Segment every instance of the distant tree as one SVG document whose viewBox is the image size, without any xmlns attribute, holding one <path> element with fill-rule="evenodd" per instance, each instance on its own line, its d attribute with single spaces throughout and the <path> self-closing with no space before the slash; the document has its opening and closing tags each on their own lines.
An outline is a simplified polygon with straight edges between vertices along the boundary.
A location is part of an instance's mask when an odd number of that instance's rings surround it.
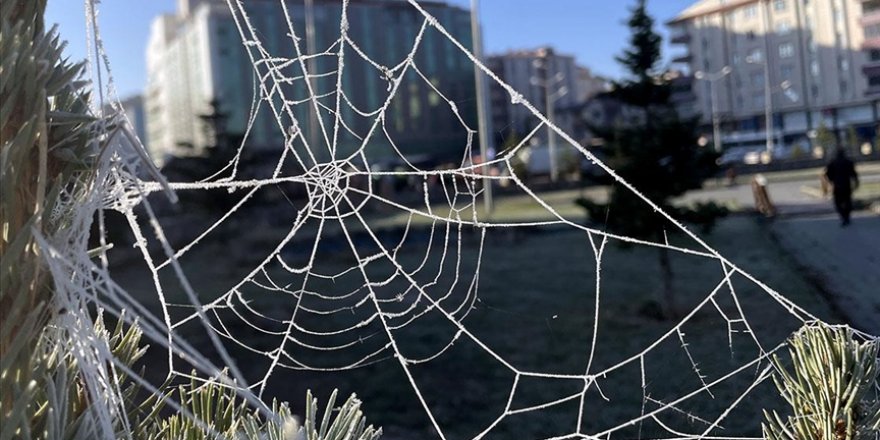
<svg viewBox="0 0 880 440">
<path fill-rule="evenodd" d="M 880 124 L 878 124 L 875 130 L 875 141 L 874 152 L 876 153 L 880 152 Z"/>
<path fill-rule="evenodd" d="M 528 180 L 528 165 L 523 158 L 525 152 L 521 149 L 518 153 L 514 154 L 511 160 L 511 172 L 521 180 L 526 181 Z M 501 154 L 507 153 L 517 147 L 522 141 L 522 137 L 515 129 L 511 128 L 503 140 L 501 148 Z"/>
<path fill-rule="evenodd" d="M 817 129 L 815 138 L 816 146 L 820 147 L 825 155 L 834 151 L 837 147 L 837 141 L 835 136 L 829 128 L 823 122 Z"/>
<path fill-rule="evenodd" d="M 641 108 L 646 108 L 659 105 L 664 106 L 668 105 L 671 89 L 670 84 L 666 81 L 658 81 L 658 73 L 657 65 L 661 57 L 662 37 L 654 31 L 654 20 L 648 13 L 646 7 L 646 0 L 637 0 L 636 6 L 631 9 L 631 15 L 627 23 L 631 33 L 629 41 L 629 47 L 621 55 L 614 58 L 624 66 L 630 76 L 622 82 L 612 81 L 613 94 L 626 104 Z"/>
<path fill-rule="evenodd" d="M 502 143 L 502 151 L 508 151 L 516 147 L 522 141 L 522 137 L 515 129 L 511 128 L 504 137 Z"/>
<path fill-rule="evenodd" d="M 846 147 L 850 154 L 858 152 L 860 140 L 856 129 L 853 125 L 849 125 L 847 129 L 847 145 Z"/>
<path fill-rule="evenodd" d="M 628 77 L 614 86 L 613 96 L 637 115 L 634 122 L 619 123 L 614 127 L 590 127 L 593 132 L 605 139 L 604 154 L 609 165 L 622 177 L 655 203 L 678 218 L 702 224 L 708 230 L 725 210 L 711 203 L 691 209 L 672 206 L 671 200 L 701 186 L 704 180 L 718 172 L 715 162 L 717 155 L 698 146 L 697 119 L 681 119 L 670 100 L 671 86 L 669 78 L 656 68 L 661 58 L 661 37 L 653 31 L 654 19 L 647 13 L 645 0 L 638 0 L 631 13 L 628 25 L 631 31 L 629 46 L 617 60 L 628 70 Z M 668 225 L 644 201 L 627 189 L 613 184 L 608 204 L 600 204 L 584 198 L 577 200 L 593 221 L 603 222 L 613 232 L 661 243 Z M 663 317 L 674 318 L 680 315 L 672 282 L 674 277 L 668 249 L 658 247 L 658 259 L 663 275 L 661 307 Z"/>
</svg>

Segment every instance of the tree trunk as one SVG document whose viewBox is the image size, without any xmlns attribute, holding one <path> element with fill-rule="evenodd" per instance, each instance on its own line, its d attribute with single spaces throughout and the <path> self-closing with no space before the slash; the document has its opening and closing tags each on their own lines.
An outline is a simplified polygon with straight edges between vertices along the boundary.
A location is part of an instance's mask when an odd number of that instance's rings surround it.
<svg viewBox="0 0 880 440">
<path fill-rule="evenodd" d="M 674 276 L 669 255 L 669 250 L 662 247 L 658 249 L 658 256 L 661 269 L 662 283 L 662 305 L 664 317 L 668 319 L 674 319 L 680 317 L 673 285 L 673 280 Z"/>
</svg>

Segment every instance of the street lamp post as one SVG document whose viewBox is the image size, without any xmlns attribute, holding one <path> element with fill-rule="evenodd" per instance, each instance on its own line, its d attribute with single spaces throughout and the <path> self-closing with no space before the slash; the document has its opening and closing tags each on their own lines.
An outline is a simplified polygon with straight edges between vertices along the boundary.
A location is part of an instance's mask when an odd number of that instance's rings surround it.
<svg viewBox="0 0 880 440">
<path fill-rule="evenodd" d="M 480 148 L 480 153 L 484 164 L 482 168 L 484 173 L 489 173 L 489 169 L 486 163 L 491 159 L 488 157 L 489 149 L 489 137 L 487 125 L 487 108 L 485 96 L 485 76 L 476 64 L 474 65 L 475 79 L 475 89 L 477 100 L 478 122 L 478 132 Z M 471 25 L 473 45 L 473 52 L 477 60 L 482 62 L 482 38 L 479 20 L 479 0 L 471 0 Z M 490 215 L 494 209 L 492 180 L 491 176 L 484 176 L 483 188 L 484 192 L 484 202 L 487 215 Z"/>
<path fill-rule="evenodd" d="M 306 37 L 306 50 L 309 56 L 306 60 L 306 67 L 308 71 L 305 76 L 305 80 L 309 83 L 309 87 L 314 91 L 316 90 L 316 84 L 315 80 L 317 72 L 316 46 L 315 19 L 314 0 L 305 0 L 304 7 L 305 11 Z M 319 138 L 319 116 L 317 108 L 318 102 L 310 102 L 308 106 L 309 110 L 308 137 L 309 147 L 316 157 L 315 161 L 321 161 L 317 157 L 320 155 L 322 150 L 318 148 Z"/>
<path fill-rule="evenodd" d="M 721 152 L 722 148 L 720 127 L 720 123 L 718 115 L 717 92 L 716 82 L 731 73 L 732 69 L 728 66 L 724 66 L 719 72 L 713 73 L 706 73 L 702 71 L 697 71 L 694 76 L 699 80 L 706 80 L 710 82 L 711 96 L 711 106 L 713 129 L 713 134 L 714 148 L 716 152 Z"/>
<path fill-rule="evenodd" d="M 764 71 L 765 97 L 764 101 L 765 107 L 765 119 L 766 141 L 766 153 L 772 157 L 774 148 L 773 133 L 773 119 L 771 81 L 769 67 L 769 63 L 753 56 L 746 57 L 746 62 L 750 64 L 758 64 L 763 65 Z"/>
<path fill-rule="evenodd" d="M 540 59 L 534 61 L 532 65 L 544 69 L 544 75 L 543 79 L 531 78 L 531 84 L 544 88 L 545 106 L 548 121 L 553 124 L 555 116 L 555 110 L 554 105 L 557 100 L 568 93 L 568 88 L 564 86 L 558 88 L 555 92 L 551 93 L 551 89 L 564 80 L 564 75 L 560 72 L 556 73 L 553 78 L 549 77 L 550 68 L 549 61 L 552 52 L 548 49 Z M 550 167 L 551 181 L 556 182 L 558 179 L 558 167 L 556 153 L 556 139 L 554 129 L 548 126 L 548 147 Z"/>
</svg>

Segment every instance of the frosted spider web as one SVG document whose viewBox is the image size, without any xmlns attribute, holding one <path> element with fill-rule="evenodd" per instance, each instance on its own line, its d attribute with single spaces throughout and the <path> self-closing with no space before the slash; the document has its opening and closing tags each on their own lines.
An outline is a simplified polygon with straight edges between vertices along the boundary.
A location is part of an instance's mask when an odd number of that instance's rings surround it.
<svg viewBox="0 0 880 440">
<path fill-rule="evenodd" d="M 272 52 L 240 0 L 227 3 L 254 71 L 256 96 L 249 117 L 248 133 L 262 112 L 268 112 L 285 139 L 269 176 L 245 177 L 247 136 L 228 165 L 205 180 L 169 183 L 131 152 L 144 152 L 126 123 L 112 141 L 91 205 L 81 207 L 83 224 L 97 208 L 103 241 L 105 209 L 122 213 L 128 221 L 160 307 L 157 314 L 111 278 L 106 249 L 97 265 L 82 255 L 65 255 L 46 240 L 42 244 L 53 251 L 53 271 L 68 310 L 86 310 L 89 303 L 130 322 L 137 320 L 149 338 L 167 349 L 168 376 L 218 381 L 236 389 L 252 405 L 272 417 L 262 398 L 294 371 L 333 372 L 365 368 L 399 369 L 438 438 L 447 439 L 462 421 L 436 410 L 439 390 L 426 388 L 424 368 L 432 374 L 462 347 L 481 360 L 477 365 L 504 379 L 476 381 L 504 390 L 489 419 L 477 421 L 464 438 L 486 438 L 505 433 L 510 420 L 551 412 L 550 425 L 537 436 L 558 439 L 655 438 L 685 439 L 750 438 L 724 422 L 771 374 L 770 356 L 786 347 L 783 341 L 762 342 L 738 286 L 747 285 L 796 327 L 819 319 L 731 262 L 646 197 L 558 127 L 483 64 L 416 0 L 404 2 L 420 23 L 407 55 L 396 64 L 384 65 L 371 58 L 349 31 L 349 0 L 342 0 L 338 40 L 309 54 L 286 2 L 275 2 L 288 28 L 290 56 Z M 485 260 L 490 234 L 534 228 L 554 228 L 575 233 L 586 245 L 592 285 L 579 313 L 590 316 L 579 351 L 565 353 L 578 367 L 540 353 L 527 358 L 510 353 L 540 349 L 536 344 L 498 347 L 473 314 L 492 308 L 480 294 L 480 284 L 504 282 L 481 277 L 495 261 Z M 718 274 L 678 322 L 659 330 L 652 342 L 634 348 L 624 345 L 619 356 L 600 355 L 605 328 L 601 321 L 610 298 L 602 292 L 610 269 L 602 264 L 614 241 L 642 248 L 662 248 L 689 260 L 715 263 Z M 658 243 L 609 233 L 563 214 L 514 172 L 516 156 L 541 130 L 553 130 L 567 146 L 595 164 L 656 211 L 658 219 L 686 238 Z M 504 89 L 513 103 L 527 109 L 538 123 L 517 146 L 480 165 L 471 161 L 477 132 L 450 97 L 421 71 L 417 60 L 428 32 L 454 47 L 483 75 Z M 231 285 L 211 294 L 191 282 L 187 258 L 195 256 L 203 267 L 216 263 L 199 250 L 226 229 L 262 189 L 299 185 L 304 196 L 285 232 Z M 445 169 L 421 168 L 398 149 L 388 124 L 390 110 L 402 87 L 411 80 L 437 95 L 467 134 L 458 166 Z M 174 199 L 176 194 L 221 190 L 236 195 L 229 210 L 176 250 L 153 207 L 154 195 Z M 496 221 L 480 209 L 486 181 L 508 185 L 545 211 L 549 218 L 532 221 Z M 346 67 L 364 63 L 388 84 L 379 108 L 360 109 L 346 93 Z M 709 348 L 713 357 L 730 357 L 729 367 L 715 368 L 702 350 L 691 346 L 686 328 L 710 314 L 718 321 L 719 341 Z M 379 188 L 382 178 L 404 178 L 419 182 L 419 201 L 397 201 Z M 94 33 L 94 48 L 99 67 L 91 71 L 103 98 L 102 67 L 110 74 L 98 31 L 95 4 L 86 0 L 88 22 Z M 405 166 L 395 171 L 377 171 L 369 148 L 379 138 Z M 100 348 L 94 353 L 84 349 L 82 356 L 104 360 L 154 392 L 157 387 Z M 97 372 L 95 381 L 102 396 L 114 389 L 111 372 Z M 563 383 L 557 397 L 534 400 L 533 388 L 553 389 Z M 198 348 L 183 332 L 196 326 L 208 340 Z M 313 113 L 318 133 L 306 134 L 303 108 Z M 396 216 L 399 233 L 388 239 L 380 228 Z M 114 401 L 106 418 L 107 433 L 122 403 Z M 670 373 L 656 373 L 664 362 L 686 367 Z M 91 326 L 73 321 L 69 327 L 87 336 Z M 305 97 L 291 96 L 293 83 L 306 89 Z M 609 387 L 628 382 L 625 397 Z M 674 391 L 657 392 L 665 380 L 674 384 Z M 485 172 L 489 166 L 507 171 L 495 176 Z M 723 389 L 734 378 L 741 379 L 733 391 Z M 263 361 L 235 362 L 244 354 Z M 448 394 L 480 393 L 463 387 Z M 343 139 L 354 140 L 354 148 L 342 148 Z M 741 431 L 754 433 L 755 420 Z M 234 252 L 212 257 L 227 261 Z M 112 79 L 108 79 L 107 93 L 113 97 Z M 519 286 L 503 285 L 511 293 Z M 423 334 L 438 327 L 444 332 Z M 638 267 L 629 276 L 641 276 Z"/>
</svg>

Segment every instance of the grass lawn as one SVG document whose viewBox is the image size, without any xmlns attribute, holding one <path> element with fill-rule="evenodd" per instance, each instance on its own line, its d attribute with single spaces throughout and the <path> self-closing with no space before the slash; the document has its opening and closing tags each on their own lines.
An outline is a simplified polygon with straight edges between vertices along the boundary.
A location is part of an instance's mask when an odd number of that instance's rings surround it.
<svg viewBox="0 0 880 440">
<path fill-rule="evenodd" d="M 450 313 L 470 311 L 463 323 L 472 334 L 517 371 L 561 375 L 584 375 L 589 361 L 594 328 L 599 331 L 590 374 L 608 370 L 586 393 L 583 414 L 584 432 L 603 432 L 676 400 L 758 357 L 755 339 L 769 351 L 797 329 L 800 323 L 758 287 L 738 275 L 731 280 L 740 308 L 726 285 L 713 296 L 717 305 L 706 302 L 680 330 L 634 361 L 609 369 L 639 353 L 671 329 L 676 322 L 648 318 L 639 311 L 656 298 L 661 284 L 656 249 L 644 246 L 625 248 L 609 241 L 602 258 L 598 321 L 593 320 L 596 313 L 596 261 L 587 235 L 580 231 L 533 229 L 515 235 L 508 230 L 491 230 L 484 239 L 477 299 L 470 294 L 482 238 L 475 231 L 437 228 L 433 234 L 424 229 L 411 231 L 395 258 Z M 584 386 L 583 380 L 519 376 L 463 334 L 435 310 L 392 332 L 401 352 L 407 359 L 425 358 L 442 351 L 436 359 L 409 366 L 413 378 L 448 439 L 471 439 L 501 415 L 517 379 L 511 410 L 528 408 L 579 394 Z M 269 381 L 266 396 L 291 401 L 297 411 L 307 388 L 324 397 L 335 387 L 345 394 L 356 392 L 363 399 L 369 420 L 386 428 L 386 439 L 435 438 L 429 421 L 393 351 L 386 350 L 372 360 L 385 359 L 351 371 L 333 372 L 278 370 Z M 733 217 L 722 221 L 707 241 L 723 255 L 819 318 L 836 321 L 823 297 L 797 271 L 791 259 L 774 245 L 767 229 L 750 217 Z M 226 343 L 251 381 L 262 378 L 270 364 L 268 358 L 250 350 L 270 352 L 281 345 L 288 321 L 297 301 L 294 293 L 270 292 L 249 283 L 240 289 L 252 312 L 238 304 L 235 310 L 220 310 L 210 321 L 236 338 Z M 305 296 L 295 321 L 304 330 L 327 333 L 353 326 L 371 317 L 376 308 L 368 300 L 359 271 L 342 273 L 333 278 L 309 278 L 289 273 L 275 265 L 256 279 L 263 287 L 271 281 L 294 292 L 305 282 L 308 290 L 347 298 L 333 301 Z M 700 393 L 653 419 L 620 428 L 611 438 L 665 437 L 659 423 L 686 432 L 702 432 L 751 385 L 760 371 L 754 365 L 706 392 Z M 295 329 L 285 344 L 283 363 L 306 362 L 312 367 L 327 368 L 351 364 L 386 346 L 388 339 L 380 322 L 373 319 L 352 333 L 319 336 Z M 233 286 L 256 263 L 239 259 L 226 247 L 217 243 L 198 248 L 182 260 L 204 303 Z M 547 408 L 517 413 L 504 418 L 486 438 L 542 438 L 570 434 L 576 431 L 580 399 L 576 398 Z M 673 257 L 674 285 L 682 310 L 690 310 L 705 300 L 724 276 L 718 260 L 675 253 Z M 391 266 L 379 260 L 364 265 L 390 326 L 406 323 L 392 314 L 411 306 L 426 311 L 413 294 L 398 298 L 408 285 Z M 750 393 L 713 433 L 720 436 L 760 436 L 760 409 L 779 404 L 771 381 L 766 381 Z M 324 239 L 314 272 L 335 274 L 357 265 L 342 238 Z M 145 270 L 130 265 L 115 276 L 149 304 L 149 279 Z M 299 245 L 282 253 L 288 265 L 304 264 L 309 250 Z M 167 269 L 162 274 L 170 302 L 183 302 Z M 207 338 L 189 324 L 182 328 L 195 344 L 207 348 Z M 367 256 L 376 250 L 356 236 L 358 251 Z M 161 363 L 156 353 L 150 368 L 159 371 Z M 401 238 L 390 235 L 379 237 L 393 244 Z M 177 318 L 192 311 L 174 309 Z M 750 327 L 741 320 L 740 309 Z"/>
</svg>

